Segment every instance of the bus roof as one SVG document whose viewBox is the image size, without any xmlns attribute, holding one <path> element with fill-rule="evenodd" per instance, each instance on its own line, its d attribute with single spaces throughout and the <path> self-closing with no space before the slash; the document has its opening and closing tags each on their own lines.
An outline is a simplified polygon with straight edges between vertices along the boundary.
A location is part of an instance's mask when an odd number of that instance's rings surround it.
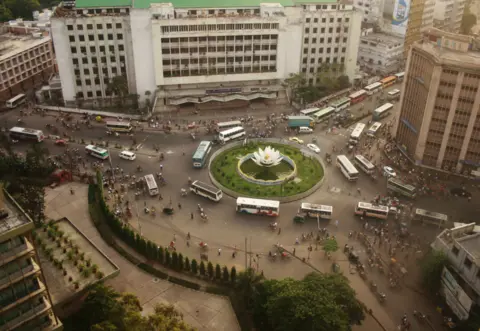
<svg viewBox="0 0 480 331">
<path fill-rule="evenodd" d="M 153 174 L 148 174 L 144 176 L 146 182 L 149 189 L 151 189 L 153 187 L 157 187 L 157 185 L 154 177 Z"/>
<path fill-rule="evenodd" d="M 334 105 L 339 104 L 350 101 L 350 98 L 348 97 L 343 97 L 337 100 L 332 102 L 331 104 Z"/>
<path fill-rule="evenodd" d="M 390 177 L 388 180 L 388 182 L 395 183 L 393 184 L 401 185 L 410 190 L 416 190 L 416 188 L 412 185 L 406 183 L 399 179 L 395 177 Z"/>
<path fill-rule="evenodd" d="M 355 98 L 359 96 L 363 95 L 367 92 L 363 89 L 360 90 L 355 92 L 348 97 L 351 98 Z"/>
<path fill-rule="evenodd" d="M 17 101 L 17 100 L 25 97 L 25 94 L 19 94 L 14 97 L 6 101 L 9 102 L 13 102 Z"/>
<path fill-rule="evenodd" d="M 360 137 L 366 125 L 367 124 L 361 123 L 357 123 L 354 129 L 351 134 L 351 137 L 356 138 Z"/>
<path fill-rule="evenodd" d="M 44 133 L 40 130 L 33 129 L 20 127 L 13 127 L 8 131 L 12 132 L 25 133 L 38 134 L 42 134 Z"/>
<path fill-rule="evenodd" d="M 382 123 L 380 122 L 374 122 L 369 129 L 369 131 L 377 131 L 382 125 Z"/>
<path fill-rule="evenodd" d="M 280 204 L 280 202 L 275 200 L 253 199 L 251 198 L 239 197 L 237 199 L 237 205 L 240 204 L 262 205 L 263 206 L 275 208 L 279 208 Z"/>
<path fill-rule="evenodd" d="M 224 131 L 220 132 L 220 134 L 225 135 L 235 132 L 239 131 L 244 130 L 244 128 L 240 126 L 236 126 L 236 127 L 231 128 Z"/>
<path fill-rule="evenodd" d="M 398 72 L 400 73 L 396 73 L 395 76 L 399 78 L 402 77 L 404 77 L 404 72 Z"/>
<path fill-rule="evenodd" d="M 318 204 L 306 203 L 302 203 L 301 206 L 302 209 L 311 209 L 318 210 L 333 211 L 333 207 L 331 206 Z"/>
<path fill-rule="evenodd" d="M 389 210 L 390 209 L 386 206 L 380 205 L 374 205 L 370 203 L 364 202 L 358 202 L 358 207 L 361 208 L 365 208 L 374 209 L 382 211 L 384 211 L 388 212 Z"/>
<path fill-rule="evenodd" d="M 358 174 L 358 171 L 351 162 L 345 155 L 338 155 L 337 158 L 345 167 L 348 172 L 354 174 Z"/>
<path fill-rule="evenodd" d="M 203 157 L 203 155 L 211 145 L 212 143 L 209 141 L 201 141 L 195 152 L 193 156 L 194 159 L 197 158 Z"/>
<path fill-rule="evenodd" d="M 391 81 L 397 79 L 397 76 L 393 75 L 391 76 L 389 76 L 384 78 L 379 81 L 382 83 L 386 83 Z"/>
<path fill-rule="evenodd" d="M 376 82 L 374 83 L 373 83 L 365 87 L 364 90 L 372 89 L 383 85 L 382 84 L 381 82 Z"/>
<path fill-rule="evenodd" d="M 106 123 L 107 127 L 109 125 L 124 125 L 131 126 L 131 123 L 130 122 L 120 121 L 107 121 Z"/>
<path fill-rule="evenodd" d="M 393 107 L 393 104 L 389 103 L 387 103 L 378 108 L 373 111 L 376 113 L 381 113 L 387 110 L 388 110 Z"/>
<path fill-rule="evenodd" d="M 335 108 L 331 107 L 326 107 L 328 108 L 324 108 L 317 112 L 312 116 L 317 117 L 319 117 L 329 113 L 331 113 L 335 111 Z"/>
<path fill-rule="evenodd" d="M 314 113 L 320 110 L 319 108 L 315 107 L 314 108 L 310 108 L 306 109 L 300 111 L 300 113 L 305 114 L 309 114 Z"/>
<path fill-rule="evenodd" d="M 209 191 L 213 193 L 219 193 L 222 191 L 216 187 L 200 181 L 196 180 L 191 184 L 197 186 L 201 188 Z"/>
<path fill-rule="evenodd" d="M 107 150 L 94 145 L 87 145 L 86 148 L 89 149 L 96 150 L 94 151 L 101 152 L 107 152 Z"/>
<path fill-rule="evenodd" d="M 307 119 L 313 121 L 313 120 L 310 116 L 302 115 L 291 115 L 293 116 L 288 116 L 288 120 Z"/>
<path fill-rule="evenodd" d="M 425 216 L 434 218 L 446 221 L 448 221 L 448 217 L 447 215 L 435 212 L 433 212 L 422 209 L 417 208 L 415 212 L 416 215 Z"/>
<path fill-rule="evenodd" d="M 236 125 L 241 126 L 241 121 L 236 120 L 236 121 L 221 122 L 217 123 L 217 126 L 227 126 Z"/>
<path fill-rule="evenodd" d="M 359 155 L 355 155 L 355 158 L 363 164 L 368 168 L 370 168 L 372 169 L 376 167 L 367 159 L 362 155 L 358 154 Z"/>
</svg>

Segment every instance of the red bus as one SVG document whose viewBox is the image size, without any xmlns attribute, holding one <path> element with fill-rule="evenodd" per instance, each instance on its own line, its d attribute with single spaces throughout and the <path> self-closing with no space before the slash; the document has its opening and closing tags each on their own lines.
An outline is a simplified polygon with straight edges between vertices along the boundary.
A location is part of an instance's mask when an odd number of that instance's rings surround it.
<svg viewBox="0 0 480 331">
<path fill-rule="evenodd" d="M 362 101 L 368 96 L 367 91 L 366 91 L 362 89 L 350 95 L 349 97 L 351 101 L 351 104 L 355 104 L 360 102 Z"/>
</svg>

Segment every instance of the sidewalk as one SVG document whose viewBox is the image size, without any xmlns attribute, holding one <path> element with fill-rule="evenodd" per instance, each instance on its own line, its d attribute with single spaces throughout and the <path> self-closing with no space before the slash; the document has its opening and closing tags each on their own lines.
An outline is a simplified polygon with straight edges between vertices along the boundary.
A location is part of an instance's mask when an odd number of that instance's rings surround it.
<svg viewBox="0 0 480 331">
<path fill-rule="evenodd" d="M 48 219 L 58 219 L 65 216 L 106 255 L 120 268 L 120 275 L 106 282 L 118 291 L 135 293 L 138 297 L 143 308 L 143 314 L 151 313 L 156 303 L 171 303 L 183 314 L 185 322 L 201 331 L 240 331 L 240 327 L 230 302 L 228 298 L 190 289 L 156 278 L 149 274 L 144 272 L 127 260 L 111 247 L 104 242 L 90 218 L 87 203 L 87 194 L 88 186 L 80 183 L 63 184 L 55 189 L 45 188 L 45 214 Z M 175 274 L 168 269 L 168 273 L 175 277 L 180 276 Z M 195 280 L 205 287 L 206 282 Z M 75 194 L 70 194 L 70 188 L 74 188 Z"/>
</svg>

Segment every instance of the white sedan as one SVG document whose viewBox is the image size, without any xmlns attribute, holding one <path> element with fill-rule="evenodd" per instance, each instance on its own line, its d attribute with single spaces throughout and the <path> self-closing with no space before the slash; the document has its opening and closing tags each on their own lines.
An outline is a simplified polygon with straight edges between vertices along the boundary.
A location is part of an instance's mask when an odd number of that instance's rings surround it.
<svg viewBox="0 0 480 331">
<path fill-rule="evenodd" d="M 384 176 L 387 177 L 396 177 L 396 173 L 394 169 L 388 166 L 386 166 L 383 168 L 384 172 Z"/>
<path fill-rule="evenodd" d="M 320 153 L 321 150 L 320 149 L 317 145 L 313 144 L 307 144 L 307 147 L 311 150 L 316 153 Z"/>
<path fill-rule="evenodd" d="M 296 142 L 300 144 L 303 144 L 304 142 L 304 141 L 296 137 L 291 137 L 290 136 L 289 141 Z"/>
</svg>

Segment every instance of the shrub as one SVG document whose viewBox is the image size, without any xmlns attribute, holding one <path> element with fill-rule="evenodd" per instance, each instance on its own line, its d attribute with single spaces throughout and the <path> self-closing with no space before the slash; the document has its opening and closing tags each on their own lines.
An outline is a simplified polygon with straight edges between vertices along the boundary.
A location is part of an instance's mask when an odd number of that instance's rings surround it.
<svg viewBox="0 0 480 331">
<path fill-rule="evenodd" d="M 211 278 L 213 278 L 214 274 L 214 268 L 212 263 L 210 262 L 208 262 L 207 269 L 208 276 Z"/>
<path fill-rule="evenodd" d="M 191 270 L 191 263 L 188 257 L 186 257 L 184 263 L 184 270 L 189 271 Z"/>
<path fill-rule="evenodd" d="M 205 264 L 204 261 L 201 261 L 199 268 L 199 271 L 201 276 L 205 276 L 206 272 Z M 193 266 L 192 269 L 193 271 Z"/>
<path fill-rule="evenodd" d="M 230 273 L 230 279 L 232 283 L 235 283 L 236 281 L 236 270 L 235 266 L 232 266 Z"/>
<path fill-rule="evenodd" d="M 177 269 L 181 271 L 184 269 L 184 258 L 182 254 L 180 253 L 178 254 Z"/>
<path fill-rule="evenodd" d="M 199 284 L 191 282 L 187 280 L 178 278 L 171 276 L 168 279 L 170 282 L 187 287 L 195 290 L 199 290 L 201 287 Z"/>
<path fill-rule="evenodd" d="M 215 278 L 218 280 L 220 280 L 222 276 L 221 268 L 219 264 L 216 264 L 215 271 Z"/>
<path fill-rule="evenodd" d="M 165 263 L 163 263 L 167 266 L 170 266 L 171 264 L 171 255 L 169 251 L 167 249 L 165 252 Z"/>
<path fill-rule="evenodd" d="M 197 259 L 193 259 L 191 262 L 191 272 L 195 275 L 197 275 L 198 271 L 198 264 L 196 260 Z"/>
<path fill-rule="evenodd" d="M 229 272 L 227 267 L 225 265 L 223 268 L 222 278 L 224 282 L 228 282 L 230 278 Z"/>
<path fill-rule="evenodd" d="M 97 271 L 96 274 L 96 278 L 100 280 L 101 279 L 104 277 L 104 273 L 100 271 Z"/>
<path fill-rule="evenodd" d="M 158 262 L 163 264 L 164 262 L 164 251 L 163 246 L 162 248 L 161 246 L 157 248 L 156 255 L 156 259 Z"/>
<path fill-rule="evenodd" d="M 178 267 L 178 255 L 175 251 L 173 252 L 172 253 L 172 257 L 170 266 L 174 269 L 177 269 Z"/>
</svg>

